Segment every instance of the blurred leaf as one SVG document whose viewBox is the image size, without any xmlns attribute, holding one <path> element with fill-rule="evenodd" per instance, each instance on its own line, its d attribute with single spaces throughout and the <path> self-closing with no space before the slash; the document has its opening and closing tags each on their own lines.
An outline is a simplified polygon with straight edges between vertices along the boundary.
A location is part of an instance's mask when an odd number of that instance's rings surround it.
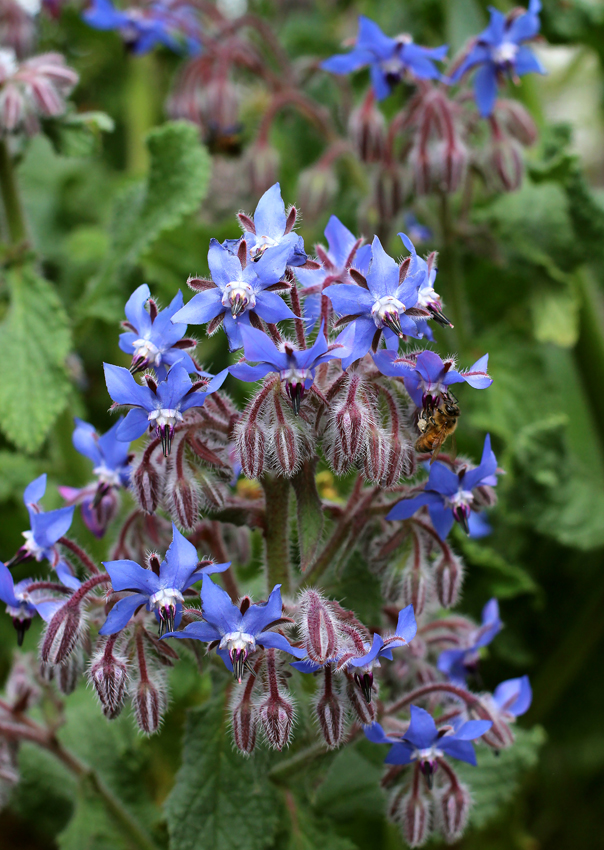
<svg viewBox="0 0 604 850">
<path fill-rule="evenodd" d="M 446 25 L 446 42 L 451 45 L 450 52 L 452 56 L 465 44 L 468 39 L 474 36 L 484 28 L 487 22 L 485 14 L 476 0 L 449 0 L 445 5 Z"/>
<path fill-rule="evenodd" d="M 456 540 L 462 551 L 465 560 L 469 568 L 476 567 L 485 570 L 488 574 L 490 593 L 500 599 L 512 598 L 525 593 L 537 593 L 538 587 L 527 571 L 520 566 L 508 562 L 499 552 L 492 548 L 458 533 L 456 536 Z"/>
<path fill-rule="evenodd" d="M 171 847 L 175 850 L 265 850 L 270 846 L 279 822 L 279 809 L 276 789 L 267 776 L 267 754 L 259 750 L 247 759 L 234 749 L 228 731 L 228 719 L 223 696 L 213 698 L 209 703 L 188 713 L 183 744 L 183 763 L 177 775 L 174 787 L 165 804 Z"/>
<path fill-rule="evenodd" d="M 98 150 L 102 132 L 113 132 L 115 124 L 112 118 L 105 113 L 98 111 L 80 113 L 70 112 L 57 118 L 49 119 L 44 122 L 44 131 L 50 140 L 56 153 L 69 157 L 89 157 Z"/>
<path fill-rule="evenodd" d="M 33 744 L 25 743 L 19 748 L 19 768 L 20 780 L 13 792 L 10 801 L 11 808 L 30 824 L 36 834 L 54 836 L 65 827 L 71 816 L 74 808 L 74 798 L 77 784 L 74 778 L 55 757 Z"/>
<path fill-rule="evenodd" d="M 306 808 L 300 807 L 295 810 L 295 823 L 292 815 L 292 832 L 286 850 L 317 850 L 317 848 L 325 848 L 325 850 L 357 850 L 357 845 L 347 838 L 337 835 L 331 823 L 326 818 L 319 818 Z"/>
<path fill-rule="evenodd" d="M 482 746 L 476 748 L 478 766 L 473 767 L 462 762 L 456 762 L 455 769 L 459 776 L 472 790 L 473 805 L 470 812 L 470 823 L 479 829 L 499 813 L 502 806 L 509 802 L 515 795 L 525 772 L 537 764 L 540 748 L 545 743 L 546 735 L 543 727 L 535 726 L 531 730 L 515 729 L 516 742 L 512 747 L 503 749 L 497 755 L 489 748 Z"/>
<path fill-rule="evenodd" d="M 538 341 L 543 343 L 552 342 L 558 345 L 569 348 L 576 344 L 579 334 L 579 304 L 577 298 L 571 289 L 561 292 L 536 292 L 532 299 L 531 304 L 533 319 L 533 329 L 535 337 Z"/>
<path fill-rule="evenodd" d="M 118 284 L 138 260 L 141 255 L 164 230 L 174 227 L 186 216 L 198 208 L 206 192 L 210 173 L 210 158 L 205 148 L 200 144 L 196 128 L 187 122 L 168 122 L 149 133 L 148 142 L 151 158 L 149 174 L 145 182 L 132 184 L 122 192 L 115 202 L 111 226 L 111 246 L 105 263 L 95 278 L 91 281 L 79 307 L 79 316 L 95 316 L 112 322 L 121 314 L 123 307 Z"/>
<path fill-rule="evenodd" d="M 36 464 L 30 459 L 20 454 L 8 451 L 0 451 L 0 502 L 5 501 L 13 497 L 20 497 L 24 489 L 31 480 L 36 477 L 37 469 Z"/>
<path fill-rule="evenodd" d="M 346 819 L 362 812 L 372 815 L 383 811 L 385 803 L 384 795 L 380 787 L 383 770 L 382 766 L 367 759 L 357 747 L 349 746 L 339 752 L 331 764 L 326 776 L 317 793 L 316 804 L 317 809 L 339 819 Z M 385 753 L 378 747 L 373 748 L 382 761 Z"/>
<path fill-rule="evenodd" d="M 57 844 L 60 850 L 132 850 L 133 844 L 126 839 L 121 828 L 108 815 L 105 805 L 95 791 L 88 778 L 84 777 L 78 782 L 74 813 L 66 828 L 56 838 Z"/>
<path fill-rule="evenodd" d="M 70 387 L 64 364 L 71 342 L 67 315 L 51 285 L 27 266 L 7 271 L 6 276 L 11 298 L 10 307 L 4 321 L 0 326 L 0 357 L 5 366 L 0 384 L 0 407 L 2 414 L 0 425 L 5 435 L 17 446 L 27 452 L 35 452 L 42 443 L 56 419 L 66 405 Z"/>
</svg>

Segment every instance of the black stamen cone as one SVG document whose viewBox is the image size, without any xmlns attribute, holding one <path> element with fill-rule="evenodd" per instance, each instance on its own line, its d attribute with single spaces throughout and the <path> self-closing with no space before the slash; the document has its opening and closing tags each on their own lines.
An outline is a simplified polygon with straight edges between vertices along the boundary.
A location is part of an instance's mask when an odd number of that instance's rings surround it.
<svg viewBox="0 0 604 850">
<path fill-rule="evenodd" d="M 92 508 L 95 509 L 99 506 L 103 498 L 110 490 L 110 486 L 104 483 L 100 483 L 96 491 L 92 504 Z"/>
<path fill-rule="evenodd" d="M 287 391 L 291 401 L 293 410 L 296 415 L 299 414 L 301 403 L 303 399 L 305 390 L 304 383 L 300 383 L 291 383 L 287 384 Z"/>
<path fill-rule="evenodd" d="M 142 356 L 138 356 L 133 359 L 129 368 L 130 373 L 134 374 L 144 369 L 148 364 L 147 358 Z"/>
<path fill-rule="evenodd" d="M 444 327 L 454 327 L 453 323 L 439 310 L 431 306 L 428 306 L 428 309 L 431 314 L 433 319 L 438 323 Z"/>
<path fill-rule="evenodd" d="M 34 557 L 24 548 L 26 547 L 21 547 L 10 560 L 6 561 L 5 564 L 6 567 L 10 568 L 24 562 L 32 559 Z"/>
<path fill-rule="evenodd" d="M 233 669 L 234 677 L 237 682 L 241 683 L 246 662 L 246 654 L 244 650 L 233 650 L 231 653 L 231 658 Z"/>
<path fill-rule="evenodd" d="M 31 623 L 31 619 L 22 620 L 18 619 L 13 619 L 13 624 L 15 629 L 17 633 L 17 638 L 18 646 L 22 647 L 24 640 L 25 633 L 30 627 Z"/>
<path fill-rule="evenodd" d="M 244 311 L 247 304 L 247 299 L 243 297 L 238 293 L 231 301 L 231 313 L 233 318 L 235 318 Z"/>
<path fill-rule="evenodd" d="M 172 430 L 169 425 L 159 426 L 158 430 L 161 442 L 163 455 L 166 457 L 170 454 L 172 441 Z"/>
<path fill-rule="evenodd" d="M 365 673 L 361 676 L 356 673 L 355 678 L 360 689 L 367 704 L 370 704 L 372 700 L 372 695 L 373 675 L 369 673 Z"/>
<path fill-rule="evenodd" d="M 466 534 L 469 535 L 470 531 L 469 530 L 468 518 L 465 511 L 461 508 L 454 511 L 454 516 L 461 526 Z"/>
<path fill-rule="evenodd" d="M 159 610 L 159 615 L 160 619 L 159 624 L 159 635 L 160 639 L 165 633 L 174 632 L 175 609 L 172 607 L 166 607 Z"/>
<path fill-rule="evenodd" d="M 398 314 L 394 313 L 386 313 L 383 319 L 383 324 L 400 337 L 402 338 L 404 335 L 400 322 L 400 318 Z"/>
</svg>

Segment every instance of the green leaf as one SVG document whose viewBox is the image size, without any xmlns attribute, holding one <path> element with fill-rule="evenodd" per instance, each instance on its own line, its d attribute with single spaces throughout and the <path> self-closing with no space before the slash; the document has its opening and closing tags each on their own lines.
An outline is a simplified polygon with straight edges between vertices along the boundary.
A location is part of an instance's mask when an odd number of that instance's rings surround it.
<svg viewBox="0 0 604 850">
<path fill-rule="evenodd" d="M 317 793 L 316 806 L 318 810 L 338 819 L 346 819 L 357 815 L 362 812 L 372 816 L 383 812 L 385 804 L 385 797 L 379 785 L 384 771 L 381 763 L 384 754 L 378 746 L 374 748 L 375 755 L 380 759 L 380 763 L 371 762 L 357 746 L 349 746 L 339 752 L 331 764 L 325 778 Z"/>
<path fill-rule="evenodd" d="M 291 479 L 296 498 L 298 541 L 300 553 L 300 569 L 304 572 L 312 565 L 322 538 L 324 522 L 322 503 L 318 493 L 315 479 L 316 461 L 306 460 L 295 476 Z"/>
<path fill-rule="evenodd" d="M 0 452 L 0 502 L 5 501 L 13 497 L 20 497 L 24 489 L 31 480 L 36 477 L 37 468 L 34 462 L 30 459 L 22 455 L 12 452 L 4 450 Z"/>
<path fill-rule="evenodd" d="M 333 824 L 326 818 L 318 817 L 305 807 L 301 807 L 296 810 L 295 816 L 292 820 L 292 832 L 286 850 L 317 850 L 317 848 L 325 848 L 325 850 L 357 850 L 357 845 L 347 838 L 339 835 L 334 831 Z"/>
<path fill-rule="evenodd" d="M 468 39 L 483 29 L 486 23 L 486 17 L 476 0 L 450 0 L 445 4 L 446 26 L 446 42 L 451 45 L 451 54 L 455 54 L 464 45 Z"/>
<path fill-rule="evenodd" d="M 547 738 L 543 727 L 535 726 L 531 730 L 515 729 L 516 740 L 513 746 L 502 750 L 496 756 L 491 749 L 480 746 L 476 748 L 478 765 L 475 767 L 456 761 L 455 768 L 461 780 L 468 784 L 472 792 L 473 804 L 470 813 L 470 823 L 479 829 L 500 813 L 502 807 L 514 797 L 525 773 L 537 764 L 540 748 Z"/>
<path fill-rule="evenodd" d="M 55 835 L 65 828 L 73 812 L 76 781 L 66 768 L 51 754 L 30 743 L 23 743 L 19 749 L 19 771 L 20 779 L 10 798 L 10 808 L 31 825 L 36 835 Z"/>
<path fill-rule="evenodd" d="M 8 439 L 28 453 L 35 452 L 41 445 L 53 424 L 66 405 L 71 386 L 64 365 L 65 359 L 70 350 L 71 340 L 67 315 L 51 284 L 40 277 L 29 267 L 11 269 L 6 276 L 11 298 L 8 312 L 0 327 L 0 357 L 5 366 L 0 384 L 0 427 Z"/>
<path fill-rule="evenodd" d="M 501 599 L 514 597 L 527 593 L 534 593 L 538 592 L 538 587 L 527 571 L 519 566 L 508 562 L 499 552 L 492 548 L 469 538 L 460 533 L 456 533 L 456 540 L 469 567 L 477 567 L 486 571 L 489 582 L 490 594 Z"/>
<path fill-rule="evenodd" d="M 531 306 L 533 317 L 533 330 L 536 340 L 543 343 L 552 342 L 563 347 L 570 348 L 576 344 L 579 334 L 579 303 L 575 294 L 569 287 L 560 292 L 554 291 L 536 292 L 531 301 Z"/>
<path fill-rule="evenodd" d="M 210 172 L 210 157 L 199 141 L 197 128 L 187 122 L 168 122 L 150 133 L 147 139 L 151 160 L 150 169 L 146 181 L 133 184 L 124 189 L 115 202 L 110 230 L 111 245 L 104 265 L 90 283 L 78 310 L 80 317 L 94 316 L 112 321 L 121 314 L 123 296 L 119 290 L 120 284 L 142 255 L 164 231 L 179 225 L 183 217 L 197 210 L 206 193 Z"/>
<path fill-rule="evenodd" d="M 75 808 L 73 815 L 67 826 L 56 838 L 57 844 L 60 850 L 132 850 L 132 845 L 125 837 L 121 829 L 108 814 L 105 804 L 99 797 L 89 779 L 84 776 L 78 784 L 76 795 Z"/>
<path fill-rule="evenodd" d="M 259 750 L 250 758 L 246 759 L 233 748 L 228 728 L 228 720 L 223 697 L 215 697 L 209 703 L 188 713 L 183 744 L 183 764 L 177 775 L 174 787 L 165 805 L 171 847 L 175 850 L 263 850 L 270 846 L 279 822 L 279 809 L 276 789 L 267 776 L 267 754 Z"/>
<path fill-rule="evenodd" d="M 69 157 L 89 157 L 99 149 L 102 132 L 114 132 L 114 121 L 105 113 L 97 111 L 79 113 L 71 112 L 57 118 L 47 120 L 44 124 L 44 131 L 50 140 L 56 153 Z"/>
</svg>

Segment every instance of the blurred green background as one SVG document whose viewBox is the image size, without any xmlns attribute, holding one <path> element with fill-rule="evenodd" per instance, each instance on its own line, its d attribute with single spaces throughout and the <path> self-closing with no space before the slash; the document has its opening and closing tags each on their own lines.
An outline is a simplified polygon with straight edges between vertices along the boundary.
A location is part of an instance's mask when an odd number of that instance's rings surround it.
<svg viewBox="0 0 604 850">
<path fill-rule="evenodd" d="M 498 486 L 499 502 L 491 514 L 493 535 L 479 542 L 453 537 L 468 566 L 461 610 L 476 617 L 489 596 L 498 596 L 505 626 L 481 667 L 486 688 L 527 671 L 534 686 L 534 704 L 519 725 L 545 728 L 545 743 L 512 799 L 484 817 L 483 829 L 471 828 L 457 847 L 499 850 L 559 850 L 604 846 L 601 824 L 604 807 L 604 737 L 602 733 L 604 622 L 604 159 L 604 4 L 595 0 L 544 0 L 542 60 L 550 72 L 546 78 L 526 78 L 512 96 L 522 100 L 538 123 L 540 140 L 527 156 L 527 171 L 521 190 L 506 195 L 477 192 L 467 233 L 458 234 L 456 249 L 467 308 L 464 347 L 443 332 L 438 336 L 441 354 L 456 346 L 463 366 L 488 350 L 494 385 L 485 393 L 464 393 L 458 450 L 477 459 L 487 430 L 506 475 Z M 33 476 L 48 471 L 47 508 L 60 505 L 54 484 L 84 485 L 89 465 L 71 447 L 72 416 L 81 416 L 103 430 L 111 423 L 101 363 L 128 364 L 117 345 L 117 326 L 127 294 L 144 281 L 164 305 L 191 274 L 206 274 L 208 239 L 237 236 L 236 210 L 253 210 L 257 199 L 250 190 L 246 151 L 267 105 L 266 93 L 256 78 L 240 76 L 243 155 L 213 157 L 209 189 L 199 210 L 193 196 L 132 260 L 108 267 L 111 245 L 137 199 L 131 185 L 146 171 L 143 131 L 164 121 L 163 104 L 180 59 L 166 50 L 139 59 L 126 55 L 119 36 L 88 29 L 68 7 L 58 22 L 44 21 L 41 46 L 61 50 L 82 77 L 74 96 L 79 111 L 100 110 L 112 116 L 116 128 L 87 150 L 78 149 L 78 138 L 61 142 L 68 155 L 58 155 L 46 137 L 38 137 L 24 150 L 18 176 L 44 275 L 55 287 L 72 327 L 74 352 L 67 361 L 70 383 L 47 438 L 32 450 L 0 436 L 0 556 L 7 560 L 19 545 L 27 520 L 20 493 Z M 210 682 L 184 661 L 172 673 L 173 705 L 161 733 L 148 741 L 137 737 L 129 717 L 108 725 L 83 685 L 69 700 L 66 741 L 116 783 L 137 813 L 165 839 L 160 809 L 179 766 L 185 709 L 206 699 Z M 359 11 L 375 18 L 390 35 L 409 30 L 419 44 L 450 43 L 454 52 L 486 23 L 486 3 L 470 0 L 388 0 L 378 2 L 267 2 L 252 2 L 249 7 L 271 23 L 290 57 L 330 56 L 355 29 Z M 21 760 L 23 780 L 0 818 L 2 848 L 112 848 L 122 846 L 103 816 L 80 788 L 78 817 L 71 821 L 75 789 L 49 757 L 25 746 Z M 274 847 L 401 848 L 397 830 L 383 824 L 381 802 L 376 784 L 346 791 L 351 805 L 316 802 L 343 843 L 275 843 Z M 279 175 L 286 204 L 297 199 L 299 174 L 322 153 L 322 136 L 292 111 L 279 115 L 270 136 L 281 156 Z M 332 212 L 354 231 L 367 189 L 367 176 L 340 162 L 335 199 L 315 218 L 303 216 L 301 230 L 308 248 L 320 239 Z M 442 249 L 437 198 L 412 200 L 398 216 L 410 210 L 434 232 L 424 250 Z M 317 74 L 306 91 L 337 113 L 339 91 L 333 80 Z M 205 366 L 215 369 L 229 361 L 223 334 L 217 334 L 198 349 Z M 9 618 L 0 617 L 0 674 L 6 675 L 16 640 Z M 106 555 L 107 542 L 94 543 L 77 518 L 76 537 L 99 557 Z M 442 266 L 437 288 L 447 303 L 450 283 Z M 172 163 L 163 163 L 157 191 L 168 185 Z M 101 280 L 100 293 L 91 309 L 90 279 Z M 0 279 L 0 319 L 6 309 L 6 284 Z M 352 83 L 360 96 L 368 80 L 362 73 Z M 28 356 L 44 350 L 33 332 Z M 385 107 L 388 114 L 401 102 L 395 94 Z M 29 649 L 37 644 L 34 629 L 26 636 Z M 401 252 L 396 236 L 390 247 L 395 256 Z M 246 388 L 228 388 L 243 400 Z"/>
</svg>

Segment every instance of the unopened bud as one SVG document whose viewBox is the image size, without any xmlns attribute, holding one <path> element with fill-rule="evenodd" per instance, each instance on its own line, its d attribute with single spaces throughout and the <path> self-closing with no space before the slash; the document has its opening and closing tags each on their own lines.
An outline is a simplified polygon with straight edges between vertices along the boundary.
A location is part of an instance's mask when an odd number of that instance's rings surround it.
<svg viewBox="0 0 604 850">
<path fill-rule="evenodd" d="M 222 507 L 225 503 L 226 495 L 224 486 L 208 469 L 201 469 L 197 474 L 197 481 L 199 488 L 202 504 L 211 509 L 217 509 Z"/>
<path fill-rule="evenodd" d="M 512 730 L 506 721 L 495 715 L 491 714 L 493 722 L 489 730 L 482 735 L 481 740 L 488 746 L 497 751 L 508 747 L 513 744 L 515 739 Z"/>
<path fill-rule="evenodd" d="M 376 106 L 373 98 L 367 98 L 363 104 L 351 112 L 348 124 L 349 134 L 361 160 L 365 162 L 376 162 L 380 161 L 384 152 L 385 142 L 385 118 Z"/>
<path fill-rule="evenodd" d="M 451 552 L 443 556 L 436 567 L 435 574 L 435 581 L 438 598 L 441 605 L 445 608 L 453 607 L 457 602 L 463 579 L 463 566 L 461 561 Z"/>
<path fill-rule="evenodd" d="M 277 181 L 280 159 L 278 151 L 273 147 L 266 143 L 261 142 L 253 145 L 248 148 L 246 157 L 251 191 L 254 196 L 261 196 Z"/>
<path fill-rule="evenodd" d="M 495 188 L 499 188 L 505 191 L 514 191 L 520 187 L 524 173 L 524 164 L 522 152 L 517 141 L 508 137 L 504 137 L 494 142 L 489 152 L 487 160 L 487 176 Z"/>
<path fill-rule="evenodd" d="M 140 458 L 134 460 L 131 476 L 131 490 L 141 509 L 148 514 L 155 513 L 162 493 L 163 485 L 163 477 L 158 464 L 162 462 L 153 458 L 154 453 L 150 447 L 145 450 Z"/>
<path fill-rule="evenodd" d="M 300 207 L 304 212 L 306 219 L 316 219 L 330 205 L 337 193 L 338 185 L 336 177 L 331 167 L 322 165 L 316 165 L 302 171 L 299 176 L 298 185 L 298 196 Z"/>
<path fill-rule="evenodd" d="M 15 653 L 13 663 L 5 687 L 6 698 L 15 711 L 24 712 L 35 705 L 41 697 L 41 691 L 36 681 L 34 669 L 35 661 L 34 656 L 30 653 L 25 654 Z"/>
<path fill-rule="evenodd" d="M 138 678 L 131 683 L 130 694 L 137 724 L 142 732 L 149 735 L 153 734 L 159 729 L 167 703 L 167 686 L 162 677 L 155 673 L 152 677 L 144 678 Z"/>
<path fill-rule="evenodd" d="M 366 725 L 372 724 L 375 720 L 375 706 L 373 701 L 367 702 L 357 681 L 352 677 L 347 680 L 346 694 L 351 708 L 361 724 Z"/>
<path fill-rule="evenodd" d="M 467 823 L 471 800 L 468 789 L 458 781 L 451 768 L 454 779 L 449 786 L 436 795 L 435 806 L 435 812 L 438 825 L 447 843 L 452 843 L 461 837 Z"/>
<path fill-rule="evenodd" d="M 377 176 L 375 187 L 375 201 L 381 221 L 388 221 L 395 217 L 403 205 L 404 199 L 403 180 L 400 171 L 397 167 L 391 165 L 382 168 Z"/>
<path fill-rule="evenodd" d="M 195 525 L 199 518 L 200 508 L 199 492 L 192 471 L 185 466 L 185 474 L 181 477 L 175 476 L 168 481 L 166 487 L 166 499 L 170 515 L 176 524 L 183 529 L 192 529 Z"/>
<path fill-rule="evenodd" d="M 85 661 L 84 654 L 81 647 L 77 647 L 75 651 L 70 654 L 64 663 L 58 666 L 55 671 L 54 680 L 58 689 L 62 694 L 69 695 L 73 693 L 78 683 L 79 678 L 85 667 Z"/>
<path fill-rule="evenodd" d="M 259 718 L 258 710 L 252 701 L 252 693 L 256 680 L 256 671 L 248 673 L 244 680 L 242 689 L 235 689 L 231 703 L 231 726 L 234 742 L 240 752 L 249 755 L 254 750 L 256 743 Z"/>
<path fill-rule="evenodd" d="M 499 99 L 496 105 L 496 114 L 512 137 L 526 147 L 532 146 L 537 141 L 538 135 L 538 131 L 535 123 L 532 117 L 523 104 L 516 100 L 510 99 Z"/>
<path fill-rule="evenodd" d="M 419 616 L 424 610 L 428 596 L 430 585 L 429 578 L 423 569 L 415 569 L 412 567 L 406 570 L 403 578 L 401 587 L 402 593 L 402 605 L 405 606 L 409 604 L 413 605 L 416 616 Z"/>
<path fill-rule="evenodd" d="M 114 719 L 119 715 L 122 709 L 126 693 L 126 688 L 128 681 L 128 673 L 127 662 L 125 658 L 114 653 L 115 642 L 111 637 L 104 642 L 100 642 L 91 661 L 88 673 L 89 680 L 94 687 L 102 707 L 103 713 L 108 719 Z"/>
<path fill-rule="evenodd" d="M 236 432 L 236 443 L 241 462 L 242 469 L 247 478 L 253 479 L 259 477 L 265 469 L 265 460 L 266 442 L 265 431 L 260 423 L 245 420 L 238 424 Z"/>
<path fill-rule="evenodd" d="M 85 620 L 80 605 L 67 602 L 54 615 L 49 622 L 43 635 L 40 653 L 41 662 L 53 665 L 61 664 L 69 657 L 81 638 L 85 625 Z"/>
<path fill-rule="evenodd" d="M 323 675 L 323 685 L 315 702 L 314 708 L 320 731 L 328 748 L 333 749 L 339 746 L 344 735 L 345 727 L 345 707 L 343 699 L 334 687 L 333 672 L 329 665 L 324 668 Z"/>
<path fill-rule="evenodd" d="M 302 459 L 299 435 L 296 428 L 286 421 L 277 423 L 272 429 L 271 434 L 271 444 L 273 460 L 272 467 L 278 472 L 287 477 L 291 477 L 297 469 Z"/>
<path fill-rule="evenodd" d="M 331 605 L 315 590 L 307 590 L 302 595 L 300 602 L 301 621 L 300 626 L 303 635 L 304 645 L 310 660 L 318 664 L 323 664 L 328 660 L 336 657 L 338 652 L 339 634 L 337 619 Z"/>
<path fill-rule="evenodd" d="M 295 710 L 293 701 L 290 694 L 280 685 L 277 671 L 275 653 L 275 649 L 266 649 L 266 676 L 268 688 L 268 695 L 259 707 L 259 715 L 267 741 L 274 749 L 281 750 L 289 743 L 295 718 Z"/>
<path fill-rule="evenodd" d="M 367 480 L 377 484 L 381 482 L 385 474 L 387 461 L 389 456 L 387 435 L 383 432 L 381 428 L 375 426 L 367 430 L 366 448 L 363 466 L 364 473 Z"/>
<path fill-rule="evenodd" d="M 415 768 L 414 786 L 406 793 L 397 792 L 390 808 L 390 815 L 394 821 L 398 823 L 402 831 L 405 840 L 411 848 L 423 846 L 429 838 L 431 830 L 431 801 L 421 790 L 418 777 L 418 767 Z"/>
</svg>

